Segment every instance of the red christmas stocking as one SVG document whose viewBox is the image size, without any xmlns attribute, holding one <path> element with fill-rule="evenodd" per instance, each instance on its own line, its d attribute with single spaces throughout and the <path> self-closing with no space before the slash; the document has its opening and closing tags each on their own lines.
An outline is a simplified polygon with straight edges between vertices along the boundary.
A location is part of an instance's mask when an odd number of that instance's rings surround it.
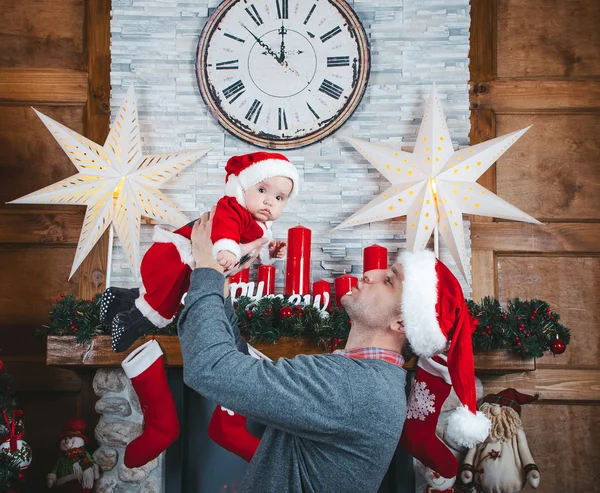
<svg viewBox="0 0 600 493">
<path fill-rule="evenodd" d="M 243 416 L 218 405 L 212 415 L 208 430 L 209 437 L 216 443 L 227 450 L 250 462 L 260 443 L 260 439 L 251 434 L 246 427 L 247 419 Z M 256 359 L 266 359 L 272 361 L 267 356 L 250 345 L 248 345 L 249 354 Z"/>
<path fill-rule="evenodd" d="M 260 443 L 260 439 L 251 434 L 246 427 L 246 417 L 217 405 L 210 422 L 208 429 L 208 436 L 216 443 L 227 450 L 237 455 L 246 461 L 250 462 Z"/>
<path fill-rule="evenodd" d="M 420 358 L 414 383 L 407 405 L 407 418 L 404 424 L 400 442 L 404 449 L 423 464 L 445 478 L 452 478 L 456 476 L 458 469 L 458 462 L 450 450 L 436 435 L 436 427 L 443 403 L 449 395 L 451 388 L 450 380 L 445 362 L 436 356 L 434 360 Z"/>
<path fill-rule="evenodd" d="M 124 460 L 125 466 L 129 468 L 140 467 L 155 458 L 162 452 L 178 437 L 180 429 L 175 406 L 167 381 L 162 359 L 162 351 L 159 345 L 155 340 L 151 340 L 133 351 L 123 362 L 122 366 L 127 376 L 131 381 L 139 399 L 144 416 L 144 432 L 128 444 L 125 451 Z"/>
</svg>

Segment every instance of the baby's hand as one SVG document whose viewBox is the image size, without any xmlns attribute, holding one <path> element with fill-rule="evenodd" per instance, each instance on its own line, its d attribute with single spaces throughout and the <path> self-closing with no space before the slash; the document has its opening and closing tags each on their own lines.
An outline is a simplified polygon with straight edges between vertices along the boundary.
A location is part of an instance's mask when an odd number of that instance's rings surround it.
<svg viewBox="0 0 600 493">
<path fill-rule="evenodd" d="M 237 258 L 235 254 L 226 250 L 221 250 L 217 255 L 216 261 L 227 271 L 234 267 L 237 263 Z"/>
<path fill-rule="evenodd" d="M 284 258 L 286 251 L 287 244 L 283 241 L 274 240 L 270 242 L 268 247 L 269 249 L 269 256 L 272 258 Z"/>
</svg>

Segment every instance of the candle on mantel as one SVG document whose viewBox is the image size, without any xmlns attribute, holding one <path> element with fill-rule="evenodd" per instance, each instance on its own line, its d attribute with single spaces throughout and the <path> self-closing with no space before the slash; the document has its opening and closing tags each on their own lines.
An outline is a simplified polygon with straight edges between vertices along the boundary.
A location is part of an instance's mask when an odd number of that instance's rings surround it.
<svg viewBox="0 0 600 493">
<path fill-rule="evenodd" d="M 249 283 L 250 268 L 246 268 L 231 276 L 229 280 L 230 280 L 230 283 Z"/>
<path fill-rule="evenodd" d="M 321 295 L 321 305 L 323 309 L 327 309 L 330 304 L 331 292 L 331 288 L 330 283 L 324 280 L 320 280 L 313 283 L 312 289 L 312 293 L 313 301 L 317 295 Z M 327 300 L 327 303 L 324 307 L 325 300 L 324 293 L 328 293 L 329 297 Z"/>
<path fill-rule="evenodd" d="M 358 284 L 358 278 L 345 273 L 339 277 L 334 280 L 335 289 L 336 305 L 341 307 L 341 297 L 350 291 L 355 286 Z"/>
<path fill-rule="evenodd" d="M 286 271 L 285 278 L 285 294 L 309 294 L 311 249 L 311 238 L 312 234 L 311 230 L 299 225 L 288 230 Z"/>
<path fill-rule="evenodd" d="M 388 251 L 386 248 L 376 244 L 367 247 L 363 251 L 363 273 L 370 271 L 368 270 L 383 269 L 388 269 Z"/>
<path fill-rule="evenodd" d="M 264 282 L 263 295 L 267 295 L 274 294 L 275 288 L 275 281 L 276 271 L 275 266 L 271 265 L 260 265 L 258 268 L 258 283 Z"/>
</svg>

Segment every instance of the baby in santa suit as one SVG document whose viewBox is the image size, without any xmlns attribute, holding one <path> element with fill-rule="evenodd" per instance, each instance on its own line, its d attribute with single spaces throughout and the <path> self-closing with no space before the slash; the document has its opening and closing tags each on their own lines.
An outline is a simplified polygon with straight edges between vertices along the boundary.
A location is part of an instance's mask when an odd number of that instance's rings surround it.
<svg viewBox="0 0 600 493">
<path fill-rule="evenodd" d="M 280 241 L 272 241 L 271 223 L 280 217 L 289 199 L 297 194 L 299 178 L 296 168 L 285 156 L 275 153 L 257 152 L 229 158 L 225 169 L 226 175 L 225 196 L 218 201 L 215 212 L 211 237 L 213 244 L 213 256 L 228 272 L 238 265 L 244 249 L 243 245 L 263 237 L 268 239 L 259 252 L 262 263 L 273 263 L 271 259 L 283 257 L 286 244 Z M 155 327 L 164 327 L 171 322 L 189 285 L 189 278 L 194 266 L 191 243 L 192 222 L 172 232 L 157 226 L 153 236 L 154 243 L 143 257 L 140 270 L 142 283 L 139 289 L 107 288 L 101 300 L 101 322 L 111 328 L 113 350 L 117 352 L 125 351 L 141 336 Z"/>
</svg>

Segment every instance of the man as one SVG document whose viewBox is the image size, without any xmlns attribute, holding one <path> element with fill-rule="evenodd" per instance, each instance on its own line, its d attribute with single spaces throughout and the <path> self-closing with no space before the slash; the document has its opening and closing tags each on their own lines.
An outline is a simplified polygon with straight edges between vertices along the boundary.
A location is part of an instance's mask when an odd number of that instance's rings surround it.
<svg viewBox="0 0 600 493">
<path fill-rule="evenodd" d="M 341 300 L 352 320 L 352 327 L 345 350 L 337 354 L 317 355 L 300 355 L 292 359 L 281 359 L 274 363 L 245 355 L 245 343 L 241 340 L 221 266 L 212 258 L 210 236 L 212 224 L 210 215 L 206 214 L 194 227 L 192 238 L 195 266 L 179 325 L 179 334 L 184 363 L 184 381 L 190 387 L 227 408 L 267 426 L 256 453 L 249 465 L 240 491 L 255 493 L 307 492 L 322 493 L 365 493 L 377 491 L 398 443 L 406 413 L 405 382 L 406 374 L 400 352 L 404 337 L 401 315 L 402 274 L 400 265 L 388 270 L 371 271 Z"/>
</svg>

